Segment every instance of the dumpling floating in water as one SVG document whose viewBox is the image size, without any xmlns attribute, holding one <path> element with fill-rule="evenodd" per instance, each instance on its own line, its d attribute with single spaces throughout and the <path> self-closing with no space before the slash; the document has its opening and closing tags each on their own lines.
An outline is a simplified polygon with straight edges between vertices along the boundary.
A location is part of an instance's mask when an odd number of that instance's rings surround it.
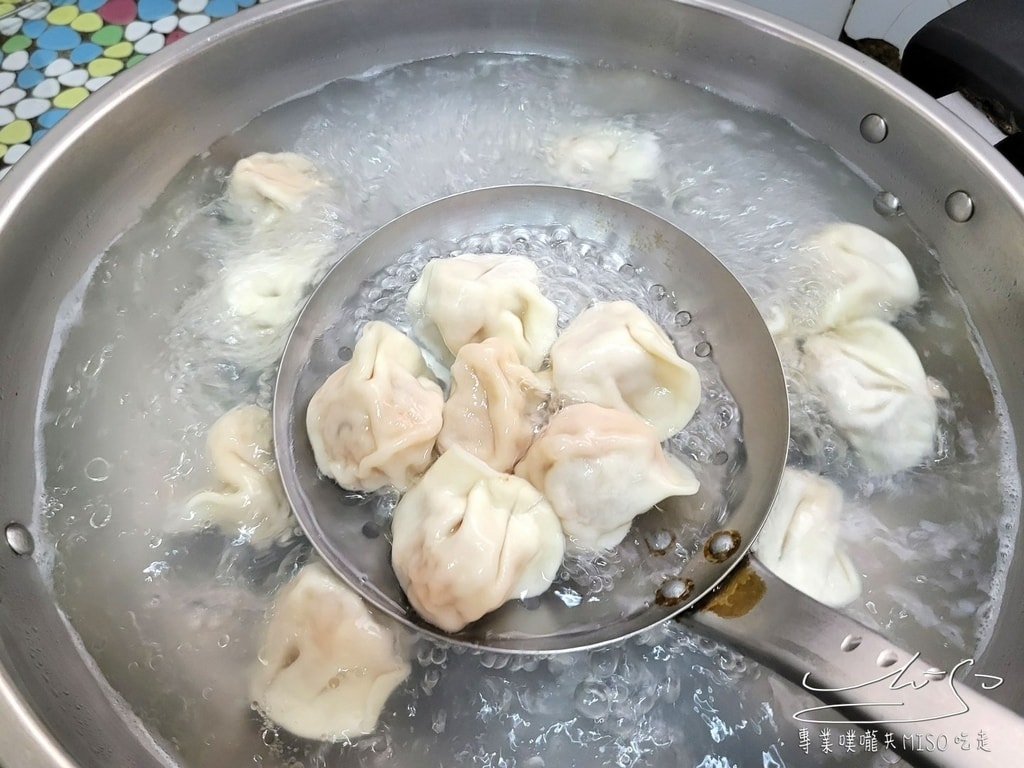
<svg viewBox="0 0 1024 768">
<path fill-rule="evenodd" d="M 806 379 L 819 393 L 833 424 L 857 452 L 863 466 L 876 473 L 891 474 L 919 464 L 933 455 L 938 418 L 935 396 L 937 386 L 929 380 L 912 345 L 897 329 L 879 320 L 868 319 L 852 322 L 832 331 L 806 338 L 801 363 Z"/>
<path fill-rule="evenodd" d="M 912 267 L 900 249 L 887 239 L 865 227 L 850 223 L 828 225 L 809 239 L 808 244 L 820 275 L 822 294 L 811 318 L 794 318 L 794 331 L 799 335 L 827 330 L 858 319 L 873 318 L 892 321 L 902 312 L 917 303 L 920 297 L 919 286 Z"/>
<path fill-rule="evenodd" d="M 316 164 L 303 155 L 288 152 L 274 153 L 259 152 L 238 161 L 233 168 L 228 180 L 225 198 L 229 214 L 237 220 L 255 222 L 274 219 L 282 214 L 297 212 L 311 192 L 323 185 L 320 172 Z"/>
<path fill-rule="evenodd" d="M 600 303 L 585 310 L 573 320 L 553 345 L 550 354 L 552 385 L 556 396 L 569 402 L 589 402 L 637 415 L 653 427 L 660 441 L 678 432 L 690 421 L 700 402 L 701 387 L 699 374 L 693 365 L 680 358 L 667 334 L 634 303 L 626 301 Z"/>
<path fill-rule="evenodd" d="M 510 343 L 524 365 L 534 370 L 539 369 L 557 335 L 557 307 L 541 293 L 538 283 L 538 268 L 530 259 L 521 256 L 489 254 L 468 254 L 429 261 L 408 296 L 407 309 L 415 334 L 436 357 L 448 366 L 463 345 L 498 337 Z"/>
<path fill-rule="evenodd" d="M 828 480 L 804 471 L 787 468 L 782 477 L 778 494 L 764 525 L 753 545 L 753 550 L 766 567 L 793 587 L 823 603 L 835 607 L 847 605 L 857 598 L 861 590 L 861 579 L 838 539 L 840 514 L 843 506 L 842 491 Z"/>
<path fill-rule="evenodd" d="M 415 343 L 387 323 L 374 321 L 366 324 L 353 350 L 352 359 L 329 377 L 312 398 L 306 413 L 307 430 L 319 470 L 347 490 L 373 491 L 388 485 L 405 491 L 431 464 L 436 440 L 442 425 L 443 394 Z"/>
<path fill-rule="evenodd" d="M 410 670 L 395 632 L 374 617 L 359 598 L 319 561 L 307 565 L 277 594 L 250 684 L 251 697 L 263 715 L 299 737 L 335 742 L 375 731 L 380 713 L 392 691 L 408 677 Z"/>
<path fill-rule="evenodd" d="M 542 411 L 547 401 L 548 389 L 535 373 L 521 363 L 512 345 L 504 339 L 492 338 L 482 342 L 467 344 L 460 349 L 451 370 L 451 390 L 443 410 L 443 424 L 437 442 L 440 452 L 459 446 L 498 471 L 510 472 L 529 446 L 541 421 Z"/>
<path fill-rule="evenodd" d="M 219 281 L 227 315 L 222 333 L 234 361 L 247 367 L 262 369 L 276 361 L 282 354 L 288 335 L 314 283 L 320 279 L 327 268 L 329 251 L 325 248 L 312 246 L 279 253 L 263 253 L 228 264 Z"/>
<path fill-rule="evenodd" d="M 699 482 L 689 469 L 663 452 L 656 431 L 636 416 L 590 403 L 567 406 L 555 414 L 515 469 L 516 475 L 524 478 L 544 494 L 561 521 L 563 531 L 577 549 L 593 551 L 614 547 L 626 536 L 634 518 L 668 497 L 696 494 L 699 489 Z"/>
<path fill-rule="evenodd" d="M 445 452 L 396 506 L 392 525 L 392 565 L 402 587 L 416 611 L 429 622 L 448 632 L 456 632 L 510 600 L 537 596 L 549 588 L 561 565 L 564 553 L 564 539 L 558 517 L 541 494 L 524 479 L 495 471 L 457 446 Z"/>
<path fill-rule="evenodd" d="M 266 548 L 276 541 L 288 537 L 294 529 L 294 524 L 275 461 L 272 443 L 272 427 L 270 413 L 257 405 L 235 407 L 219 418 L 210 429 L 207 439 L 207 451 L 216 478 L 223 486 L 223 490 L 198 492 L 185 503 L 189 522 L 197 525 L 212 526 L 231 536 L 243 535 L 255 548 Z"/>
<path fill-rule="evenodd" d="M 609 123 L 588 126 L 571 135 L 562 137 L 547 148 L 547 162 L 555 173 L 565 183 L 609 194 L 621 194 L 627 192 L 638 182 L 654 179 L 661 169 L 661 152 L 658 137 L 652 133 Z"/>
</svg>

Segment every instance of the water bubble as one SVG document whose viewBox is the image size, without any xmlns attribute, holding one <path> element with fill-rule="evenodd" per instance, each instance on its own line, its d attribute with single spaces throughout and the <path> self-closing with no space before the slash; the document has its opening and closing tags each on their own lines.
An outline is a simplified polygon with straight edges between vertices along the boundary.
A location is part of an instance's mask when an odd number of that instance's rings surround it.
<svg viewBox="0 0 1024 768">
<path fill-rule="evenodd" d="M 582 681 L 577 687 L 574 696 L 575 709 L 581 715 L 593 720 L 599 720 L 607 717 L 611 710 L 608 687 L 602 682 L 594 680 Z"/>
<path fill-rule="evenodd" d="M 97 456 L 90 460 L 85 466 L 85 474 L 87 478 L 95 482 L 101 482 L 107 480 L 110 474 L 111 464 L 105 458 Z"/>
<path fill-rule="evenodd" d="M 225 634 L 218 638 L 217 644 L 221 649 L 226 648 L 229 644 L 231 639 L 229 634 Z"/>
<path fill-rule="evenodd" d="M 112 515 L 112 509 L 110 505 L 101 502 L 100 504 L 90 505 L 92 510 L 88 521 L 90 526 L 95 529 L 99 529 L 103 528 L 110 522 Z"/>
</svg>

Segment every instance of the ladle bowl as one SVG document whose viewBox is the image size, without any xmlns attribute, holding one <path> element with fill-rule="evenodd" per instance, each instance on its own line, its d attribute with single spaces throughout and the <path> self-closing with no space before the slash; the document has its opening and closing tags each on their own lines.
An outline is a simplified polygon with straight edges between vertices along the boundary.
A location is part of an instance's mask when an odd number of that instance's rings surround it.
<svg viewBox="0 0 1024 768">
<path fill-rule="evenodd" d="M 412 628 L 449 641 L 497 651 L 544 653 L 592 648 L 634 634 L 690 608 L 719 584 L 742 559 L 770 509 L 788 455 L 789 415 L 785 379 L 773 340 L 750 296 L 718 259 L 674 225 L 634 204 L 585 190 L 542 185 L 512 185 L 471 191 L 440 199 L 400 216 L 369 236 L 340 260 L 311 295 L 290 336 L 278 374 L 273 413 L 275 449 L 286 492 L 300 524 L 319 554 L 342 578 L 377 609 Z M 513 601 L 451 636 L 431 626 L 411 609 L 392 570 L 386 512 L 394 497 L 349 493 L 318 472 L 304 423 L 310 397 L 339 366 L 361 330 L 354 307 L 366 304 L 366 283 L 404 254 L 428 241 L 436 242 L 443 257 L 468 236 L 516 227 L 562 227 L 629 264 L 622 280 L 644 280 L 663 287 L 672 313 L 686 313 L 685 335 L 676 335 L 679 354 L 697 365 L 703 378 L 719 379 L 736 404 L 739 435 L 711 460 L 697 496 L 671 498 L 637 518 L 629 535 L 610 559 L 615 564 L 612 587 L 591 595 L 571 580 L 560 579 L 540 598 Z M 658 544 L 675 539 L 676 547 Z M 693 466 L 695 457 L 681 457 Z"/>
</svg>

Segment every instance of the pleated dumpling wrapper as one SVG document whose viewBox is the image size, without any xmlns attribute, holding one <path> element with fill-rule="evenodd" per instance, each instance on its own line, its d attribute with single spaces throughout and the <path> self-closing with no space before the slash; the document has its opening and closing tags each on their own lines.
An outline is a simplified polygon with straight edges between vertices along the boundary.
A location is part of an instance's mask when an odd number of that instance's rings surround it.
<svg viewBox="0 0 1024 768">
<path fill-rule="evenodd" d="M 317 165 L 303 155 L 287 152 L 274 153 L 260 152 L 236 161 L 228 180 L 225 198 L 229 214 L 237 220 L 257 222 L 272 221 L 281 215 L 298 212 L 306 198 L 315 190 L 324 185 Z"/>
<path fill-rule="evenodd" d="M 691 419 L 700 403 L 701 393 L 700 377 L 695 367 L 680 357 L 668 336 L 651 318 L 631 301 L 601 302 L 583 311 L 570 323 L 552 347 L 550 355 L 552 387 L 557 398 L 570 402 L 588 402 L 636 415 L 652 426 L 659 440 L 664 440 L 681 430 Z"/>
<path fill-rule="evenodd" d="M 207 436 L 207 452 L 216 478 L 223 486 L 223 490 L 208 490 L 197 493 L 186 502 L 187 522 L 196 525 L 210 525 L 230 536 L 242 535 L 256 548 L 265 549 L 276 541 L 287 538 L 294 529 L 294 524 L 274 458 L 270 412 L 256 405 L 246 405 L 234 408 L 223 415 L 212 425 Z"/>
<path fill-rule="evenodd" d="M 879 320 L 867 319 L 849 323 L 829 332 L 808 337 L 804 342 L 801 364 L 806 379 L 819 393 L 832 423 L 856 451 L 862 464 L 875 474 L 892 474 L 916 465 L 933 455 L 939 413 L 935 399 L 936 385 L 930 382 L 912 345 L 897 329 Z"/>
<path fill-rule="evenodd" d="M 333 742 L 356 737 L 374 731 L 380 714 L 391 692 L 408 677 L 410 670 L 399 635 L 369 612 L 362 600 L 319 561 L 306 565 L 276 596 L 250 683 L 250 694 L 260 711 L 272 721 L 299 737 Z"/>
<path fill-rule="evenodd" d="M 437 442 L 439 450 L 443 452 L 454 446 L 459 446 L 500 472 L 510 472 L 529 446 L 542 419 L 549 392 L 548 388 L 535 373 L 521 363 L 512 345 L 504 339 L 493 338 L 477 343 L 467 344 L 461 348 L 451 369 L 451 389 L 443 411 L 443 425 Z"/>
<path fill-rule="evenodd" d="M 524 256 L 489 254 L 467 254 L 430 260 L 408 295 L 407 310 L 415 334 L 441 362 L 449 366 L 463 345 L 496 337 L 510 342 L 522 363 L 533 370 L 539 370 L 557 334 L 557 307 L 541 293 L 538 283 L 538 269 L 534 262 Z"/>
<path fill-rule="evenodd" d="M 767 519 L 753 546 L 754 551 L 765 566 L 793 587 L 823 603 L 835 607 L 847 605 L 857 598 L 861 591 L 861 579 L 838 539 L 840 516 L 843 505 L 842 492 L 836 485 L 821 477 L 802 470 L 788 468 L 784 471 L 778 494 Z"/>
<path fill-rule="evenodd" d="M 558 573 L 564 554 L 564 539 L 559 520 L 543 496 L 524 479 L 496 471 L 457 446 L 446 451 L 396 506 L 392 524 L 392 565 L 402 587 L 416 611 L 426 620 L 447 632 L 456 632 L 510 600 L 536 596 L 547 590 Z"/>
<path fill-rule="evenodd" d="M 307 430 L 319 470 L 348 490 L 373 491 L 389 485 L 404 491 L 425 471 L 432 461 L 435 442 L 442 425 L 443 393 L 427 367 L 417 345 L 395 328 L 383 322 L 373 321 L 366 324 L 354 348 L 351 360 L 330 376 L 311 399 L 306 416 Z"/>
<path fill-rule="evenodd" d="M 564 533 L 577 550 L 594 551 L 617 546 L 628 533 L 634 518 L 668 497 L 694 495 L 700 488 L 694 473 L 679 461 L 666 455 L 653 428 L 634 415 L 588 403 L 567 406 L 555 414 L 515 469 L 517 475 L 526 479 L 545 496 L 560 519 Z"/>
<path fill-rule="evenodd" d="M 321 244 L 300 244 L 282 251 L 271 250 L 240 258 L 228 263 L 219 278 L 220 297 L 228 312 L 220 334 L 231 358 L 245 367 L 263 369 L 280 358 L 291 330 L 313 285 L 319 281 L 329 266 L 330 249 Z"/>
<path fill-rule="evenodd" d="M 662 169 L 661 152 L 658 137 L 650 132 L 609 123 L 585 126 L 575 133 L 560 138 L 549 147 L 547 153 L 548 164 L 560 179 L 570 185 L 584 187 L 608 194 L 621 194 L 629 191 L 636 183 L 654 179 Z"/>
<path fill-rule="evenodd" d="M 816 262 L 823 291 L 812 317 L 806 318 L 793 329 L 800 335 L 827 330 L 858 319 L 871 318 L 892 321 L 902 312 L 917 303 L 920 297 L 919 285 L 912 267 L 900 249 L 887 239 L 865 227 L 850 223 L 828 225 L 810 238 L 808 245 Z"/>
</svg>

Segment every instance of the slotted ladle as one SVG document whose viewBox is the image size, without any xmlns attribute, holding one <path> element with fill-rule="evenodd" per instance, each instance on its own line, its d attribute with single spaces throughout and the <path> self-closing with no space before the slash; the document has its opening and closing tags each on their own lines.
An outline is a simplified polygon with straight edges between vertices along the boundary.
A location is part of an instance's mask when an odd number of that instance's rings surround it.
<svg viewBox="0 0 1024 768">
<path fill-rule="evenodd" d="M 438 200 L 400 216 L 362 241 L 331 270 L 309 299 L 294 328 L 282 358 L 274 399 L 275 451 L 284 486 L 299 523 L 324 561 L 374 608 L 413 629 L 446 641 L 497 652 L 540 653 L 585 650 L 621 639 L 676 616 L 731 643 L 799 684 L 812 685 L 817 697 L 835 706 L 841 723 L 882 723 L 898 737 L 896 747 L 917 762 L 959 765 L 954 751 L 917 752 L 912 738 L 922 722 L 952 717 L 950 732 L 992 730 L 992 752 L 972 755 L 971 765 L 1006 765 L 1014 763 L 1013 746 L 1024 741 L 1024 726 L 1016 716 L 973 691 L 970 665 L 942 671 L 888 642 L 883 636 L 795 591 L 746 554 L 774 500 L 788 452 L 789 417 L 785 378 L 774 343 L 751 298 L 727 269 L 701 245 L 666 220 L 624 201 L 582 190 L 540 185 L 513 185 L 471 191 Z M 690 322 L 687 336 L 697 347 L 678 351 L 697 364 L 714 365 L 737 406 L 740 430 L 715 488 L 704 482 L 699 496 L 669 500 L 636 520 L 620 560 L 631 565 L 617 574 L 613 589 L 571 602 L 559 581 L 540 598 L 510 602 L 454 635 L 444 633 L 420 618 L 410 607 L 391 568 L 389 533 L 375 522 L 373 499 L 345 491 L 318 472 L 305 427 L 305 412 L 312 395 L 342 363 L 338 350 L 351 350 L 359 330 L 351 308 L 373 277 L 423 242 L 451 243 L 506 227 L 569 227 L 575 236 L 621 254 L 646 279 L 661 285 Z M 636 565 L 664 555 L 660 540 L 683 539 L 673 562 L 648 569 Z M 836 717 L 835 713 L 810 712 L 804 722 Z M 707 518 L 694 524 L 695 511 Z"/>
</svg>

